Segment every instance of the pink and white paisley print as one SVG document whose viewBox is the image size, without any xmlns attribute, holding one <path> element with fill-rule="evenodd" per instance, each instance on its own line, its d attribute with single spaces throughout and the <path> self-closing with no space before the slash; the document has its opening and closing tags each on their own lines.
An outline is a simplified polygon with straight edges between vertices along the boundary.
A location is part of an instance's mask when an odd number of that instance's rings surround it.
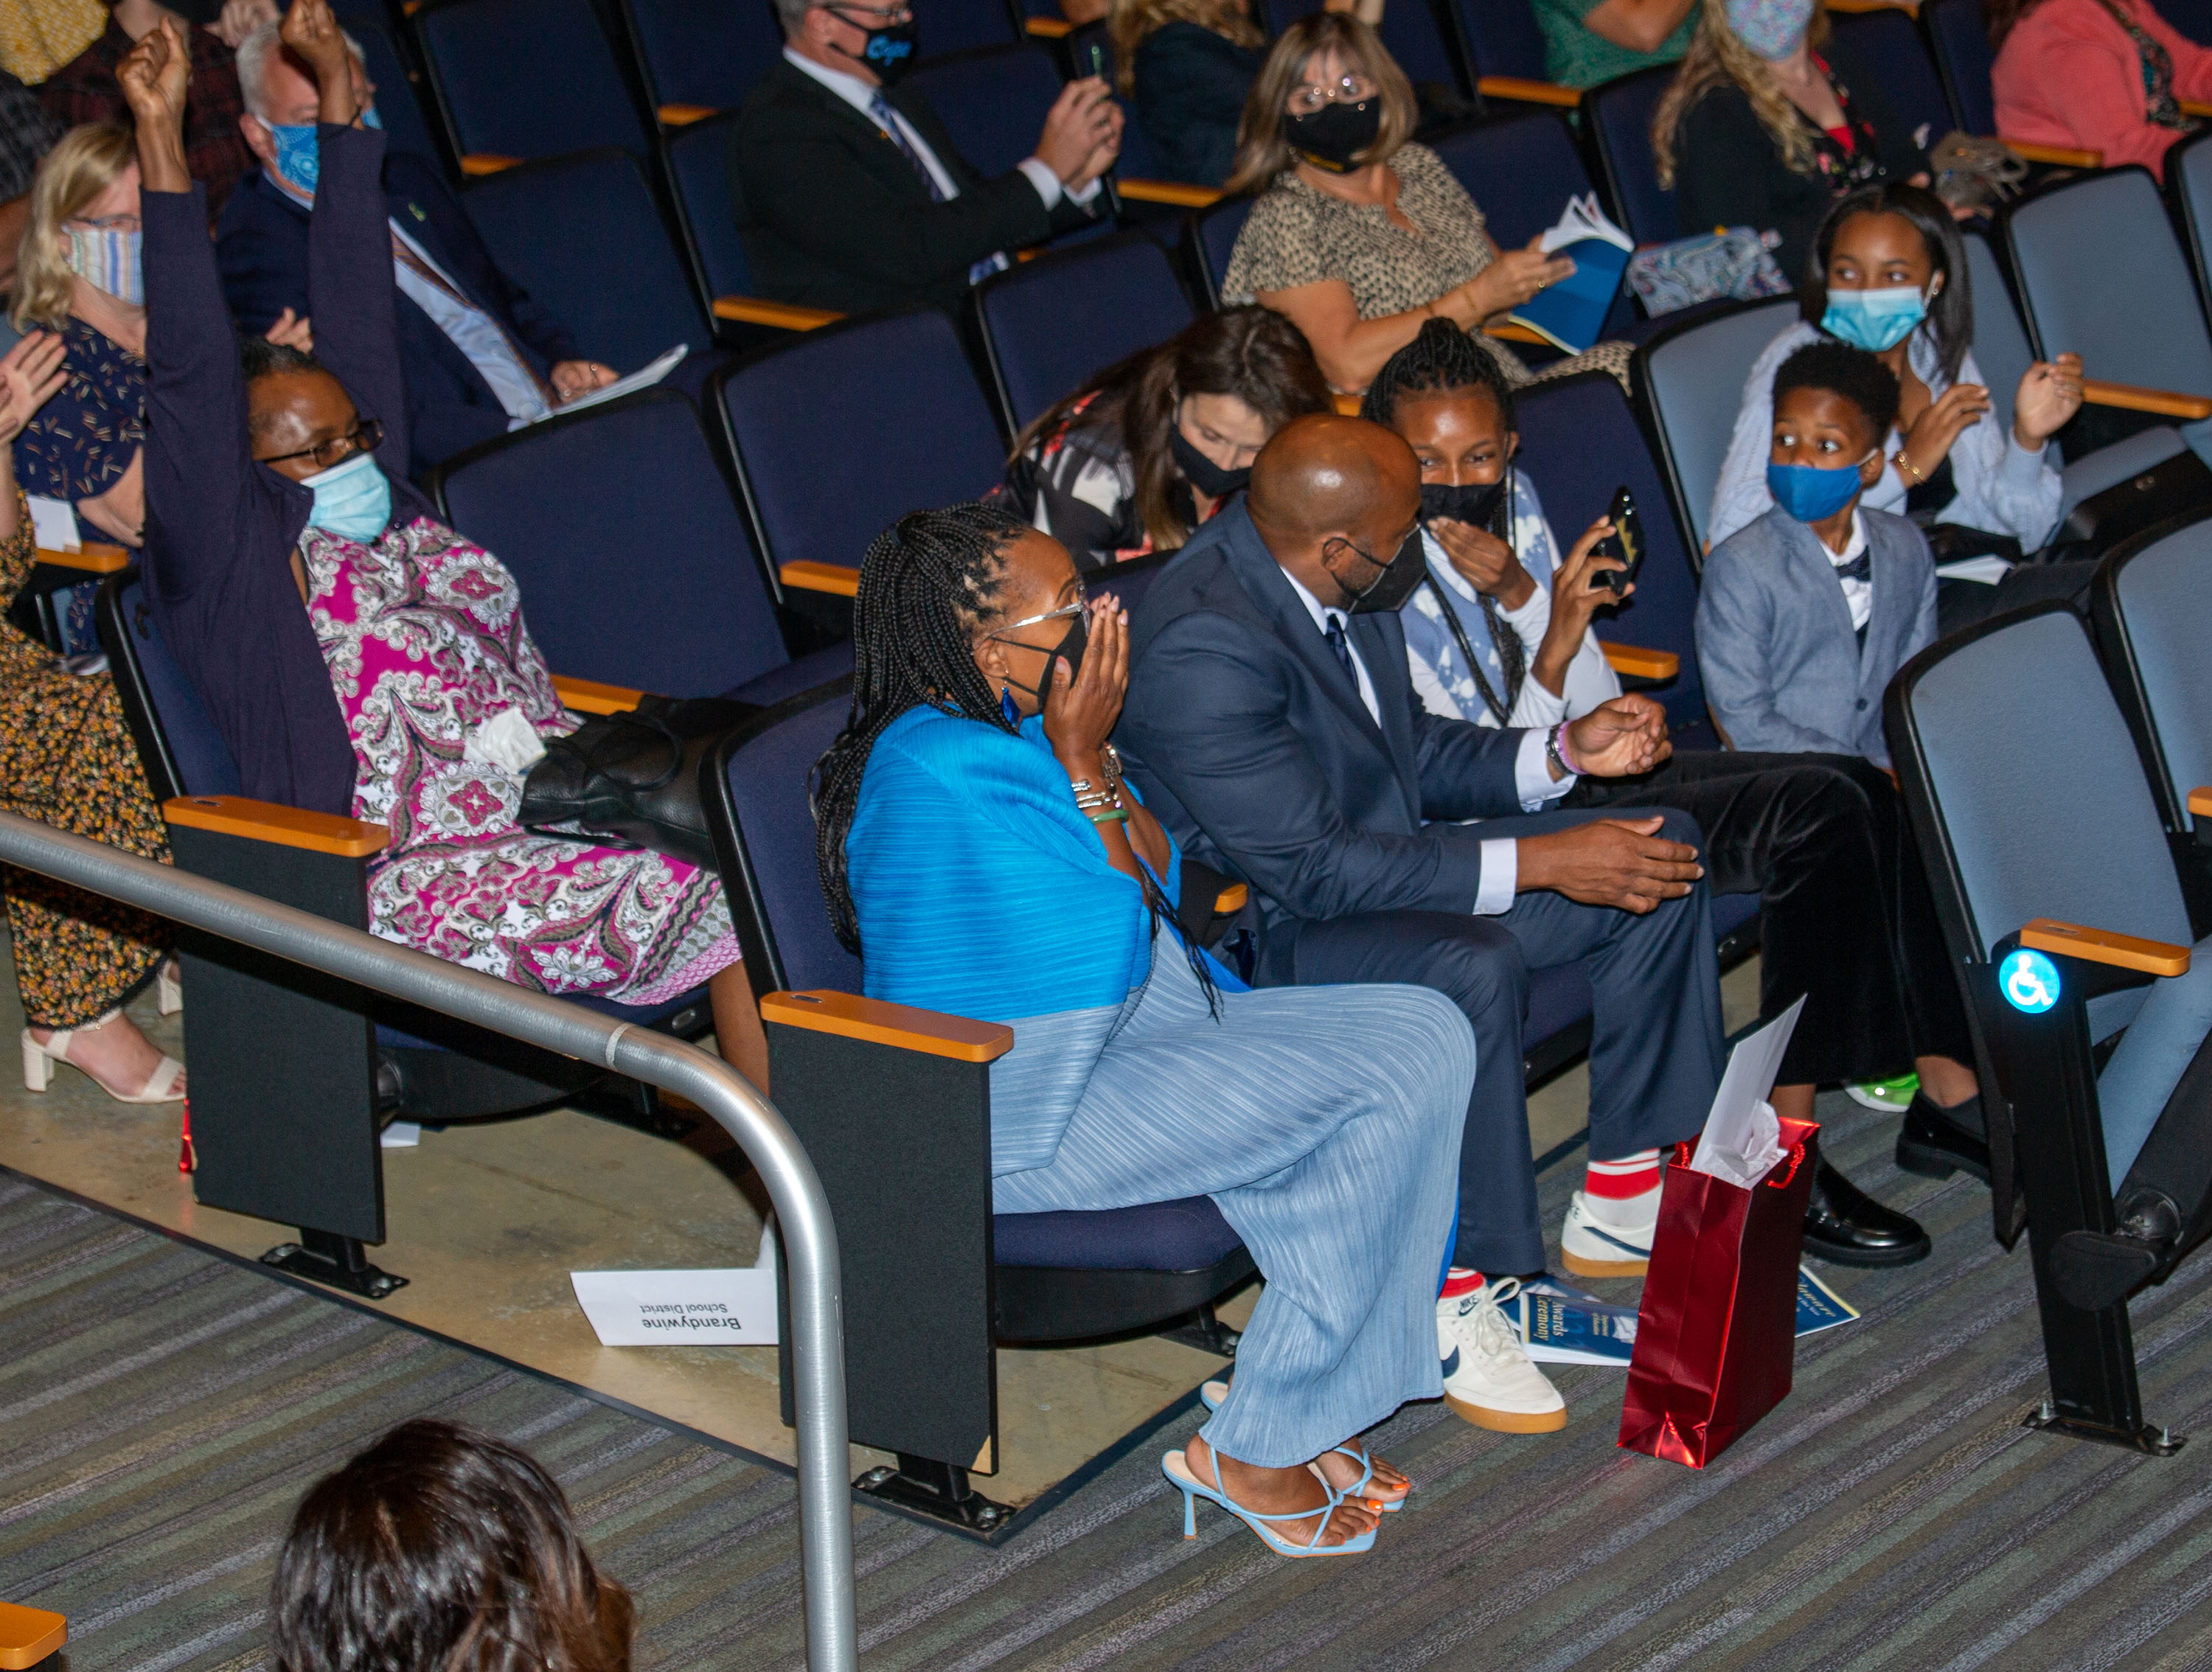
<svg viewBox="0 0 2212 1672">
<path fill-rule="evenodd" d="M 675 997 L 739 958 L 719 878 L 678 859 L 532 834 L 516 826 L 521 781 L 499 767 L 463 759 L 467 735 L 506 708 L 519 707 L 543 737 L 566 734 L 577 722 L 560 704 L 544 660 L 526 632 L 516 581 L 495 558 L 436 521 L 421 517 L 365 546 L 310 527 L 300 542 L 310 582 L 309 611 L 358 758 L 353 816 L 388 826 L 391 842 L 368 879 L 369 927 L 375 934 L 549 994 L 586 993 L 641 1006 Z"/>
</svg>

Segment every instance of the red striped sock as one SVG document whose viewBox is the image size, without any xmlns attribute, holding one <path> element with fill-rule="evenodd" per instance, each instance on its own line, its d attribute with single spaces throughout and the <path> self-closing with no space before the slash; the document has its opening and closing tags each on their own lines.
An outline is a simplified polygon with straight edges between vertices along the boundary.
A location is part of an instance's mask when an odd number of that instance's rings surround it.
<svg viewBox="0 0 2212 1672">
<path fill-rule="evenodd" d="M 1655 1147 L 1613 1160 L 1591 1160 L 1587 1166 L 1585 1192 L 1589 1197 L 1609 1201 L 1621 1201 L 1639 1196 L 1660 1187 L 1659 1152 Z"/>
<path fill-rule="evenodd" d="M 1479 1289 L 1485 1281 L 1483 1274 L 1470 1268 L 1453 1267 L 1449 1268 L 1439 1298 L 1444 1299 L 1459 1298 Z"/>
</svg>

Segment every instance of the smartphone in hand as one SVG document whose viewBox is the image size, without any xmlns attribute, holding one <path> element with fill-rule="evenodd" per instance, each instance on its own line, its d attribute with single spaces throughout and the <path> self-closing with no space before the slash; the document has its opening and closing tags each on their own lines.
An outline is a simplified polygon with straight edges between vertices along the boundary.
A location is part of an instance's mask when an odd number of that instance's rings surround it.
<svg viewBox="0 0 2212 1672">
<path fill-rule="evenodd" d="M 1608 569 L 1594 574 L 1589 583 L 1592 589 L 1604 588 L 1620 596 L 1634 580 L 1645 551 L 1645 543 L 1632 494 L 1625 484 L 1617 489 L 1607 514 L 1615 531 L 1597 543 L 1593 553 L 1621 560 L 1626 567 L 1620 569 Z"/>
</svg>

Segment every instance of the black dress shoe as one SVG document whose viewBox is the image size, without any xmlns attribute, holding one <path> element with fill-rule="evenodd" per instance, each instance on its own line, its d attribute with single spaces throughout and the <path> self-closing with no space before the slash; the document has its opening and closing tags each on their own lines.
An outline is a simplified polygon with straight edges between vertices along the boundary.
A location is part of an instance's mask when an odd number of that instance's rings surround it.
<svg viewBox="0 0 2212 1672">
<path fill-rule="evenodd" d="M 1925 1258 L 1932 1249 L 1932 1242 L 1916 1220 L 1887 1207 L 1863 1192 L 1824 1158 L 1816 1169 L 1803 1228 L 1804 1253 L 1832 1263 L 1862 1267 L 1883 1267 L 1909 1264 Z"/>
<path fill-rule="evenodd" d="M 1986 1185 L 1990 1178 L 1990 1152 L 1978 1097 L 1948 1110 L 1932 1103 L 1923 1093 L 1916 1092 L 1901 1126 L 1895 1152 L 1899 1169 L 1927 1177 L 1946 1178 L 1954 1171 L 1966 1171 Z"/>
</svg>

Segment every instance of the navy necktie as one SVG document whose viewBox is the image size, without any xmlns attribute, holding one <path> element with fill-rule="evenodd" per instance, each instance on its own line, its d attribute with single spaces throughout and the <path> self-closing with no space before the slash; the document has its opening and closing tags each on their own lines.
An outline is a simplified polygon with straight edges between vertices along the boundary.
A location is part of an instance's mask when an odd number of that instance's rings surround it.
<svg viewBox="0 0 2212 1672">
<path fill-rule="evenodd" d="M 1863 550 L 1857 556 L 1846 562 L 1834 565 L 1839 580 L 1866 582 L 1870 581 L 1870 550 Z"/>
<path fill-rule="evenodd" d="M 869 112 L 886 138 L 891 142 L 924 183 L 933 202 L 946 202 L 945 191 L 902 127 L 882 91 L 878 89 L 870 100 Z M 1006 264 L 996 254 L 971 264 L 969 276 L 971 285 L 990 276 Z"/>
<path fill-rule="evenodd" d="M 1325 635 L 1333 654 L 1347 675 L 1357 687 L 1358 678 L 1343 623 L 1334 615 L 1326 617 Z"/>
</svg>

